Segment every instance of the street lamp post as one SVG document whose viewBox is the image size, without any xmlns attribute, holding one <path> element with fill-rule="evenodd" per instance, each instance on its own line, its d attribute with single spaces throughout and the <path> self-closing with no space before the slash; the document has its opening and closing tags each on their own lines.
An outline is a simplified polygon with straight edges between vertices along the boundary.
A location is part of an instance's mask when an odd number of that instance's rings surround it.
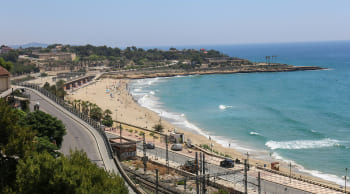
<svg viewBox="0 0 350 194">
<path fill-rule="evenodd" d="M 292 165 L 290 161 L 289 168 L 290 166 L 290 172 L 289 176 L 290 182 L 291 184 L 291 169 Z"/>
<path fill-rule="evenodd" d="M 345 168 L 346 171 L 345 175 L 344 179 L 345 177 L 345 194 L 346 192 L 346 186 L 347 178 L 347 174 L 348 168 Z"/>
</svg>

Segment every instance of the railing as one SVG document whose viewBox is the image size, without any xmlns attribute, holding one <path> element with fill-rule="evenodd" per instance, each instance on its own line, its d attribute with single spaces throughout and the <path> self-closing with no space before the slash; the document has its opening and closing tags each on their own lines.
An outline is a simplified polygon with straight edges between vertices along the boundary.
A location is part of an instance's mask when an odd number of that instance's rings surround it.
<svg viewBox="0 0 350 194">
<path fill-rule="evenodd" d="M 86 114 L 79 111 L 75 108 L 62 99 L 53 94 L 45 89 L 39 86 L 39 85 L 20 82 L 17 82 L 16 85 L 21 86 L 22 86 L 34 89 L 38 91 L 52 100 L 65 109 L 78 117 L 84 121 L 88 124 L 98 132 L 99 132 L 102 137 L 106 147 L 110 159 L 113 159 L 116 165 L 124 179 L 126 180 L 129 185 L 136 193 L 140 193 L 140 194 L 144 193 L 141 189 L 136 186 L 127 175 L 117 158 L 116 158 L 111 146 L 111 145 L 104 131 L 104 126 L 99 122 L 91 118 Z"/>
<path fill-rule="evenodd" d="M 98 132 L 100 133 L 102 137 L 107 148 L 107 151 L 111 160 L 113 157 L 113 152 L 110 144 L 109 143 L 108 139 L 104 131 L 104 126 L 99 122 L 91 118 L 86 114 L 79 111 L 75 108 L 62 99 L 56 96 L 50 92 L 43 88 L 35 84 L 23 83 L 18 83 L 17 85 L 31 88 L 36 90 L 43 94 L 52 100 L 65 109 L 78 117 L 87 123 L 91 126 Z"/>
</svg>

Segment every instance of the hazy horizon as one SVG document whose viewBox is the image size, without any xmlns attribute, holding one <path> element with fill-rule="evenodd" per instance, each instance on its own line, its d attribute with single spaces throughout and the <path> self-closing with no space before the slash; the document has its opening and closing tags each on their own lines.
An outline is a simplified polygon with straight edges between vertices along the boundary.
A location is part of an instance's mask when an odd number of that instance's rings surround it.
<svg viewBox="0 0 350 194">
<path fill-rule="evenodd" d="M 234 44 L 236 43 L 230 44 L 208 44 L 188 45 L 166 45 L 146 46 L 135 46 L 138 48 L 148 49 L 155 48 L 162 48 L 160 49 L 169 48 L 174 48 L 179 49 L 186 48 L 190 49 L 194 47 L 200 47 L 205 46 L 203 47 L 218 46 L 225 46 L 254 45 L 270 45 L 277 44 L 275 45 L 282 44 L 293 44 L 314 43 L 335 43 L 340 42 L 338 43 L 345 42 L 350 42 L 350 40 L 328 40 L 330 41 L 324 40 L 326 41 L 313 41 L 293 42 L 277 42 L 257 43 L 240 43 Z M 32 42 L 27 42 L 29 43 L 19 44 L 15 44 L 11 45 L 9 44 L 0 44 L 3 45 L 18 48 L 21 46 L 34 45 L 49 45 L 58 44 L 74 46 L 83 46 L 87 45 L 98 46 L 107 46 L 107 47 L 124 49 L 127 47 L 131 47 L 136 45 L 127 45 L 123 47 L 114 46 L 106 45 L 100 45 L 85 43 L 87 44 L 63 44 L 58 42 L 52 43 Z"/>
<path fill-rule="evenodd" d="M 350 7 L 350 1 L 342 0 L 331 1 L 320 0 L 283 2 L 275 0 L 260 1 L 255 0 L 240 2 L 225 0 L 214 2 L 207 0 L 198 2 L 193 0 L 165 1 L 158 0 L 144 1 L 137 0 L 131 1 L 111 1 L 105 0 L 97 2 L 85 0 L 49 2 L 41 0 L 27 1 L 3 1 L 0 16 L 3 27 L 0 33 L 0 45 L 20 45 L 33 42 L 38 42 L 48 44 L 58 43 L 76 45 L 104 45 L 123 48 L 127 46 L 148 47 L 192 45 L 219 45 L 242 44 L 282 43 L 299 42 L 316 42 L 350 40 L 350 27 L 347 20 L 350 16 L 347 8 Z"/>
</svg>

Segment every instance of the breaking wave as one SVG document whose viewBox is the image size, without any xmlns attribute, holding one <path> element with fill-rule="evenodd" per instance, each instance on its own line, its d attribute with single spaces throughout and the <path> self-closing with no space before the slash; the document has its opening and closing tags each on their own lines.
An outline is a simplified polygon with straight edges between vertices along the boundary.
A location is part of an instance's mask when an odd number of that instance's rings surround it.
<svg viewBox="0 0 350 194">
<path fill-rule="evenodd" d="M 261 135 L 257 132 L 251 131 L 253 132 L 248 133 L 251 135 Z"/>
<path fill-rule="evenodd" d="M 232 106 L 220 105 L 219 104 L 219 109 L 224 110 L 228 108 L 232 108 Z"/>
<path fill-rule="evenodd" d="M 317 140 L 303 140 L 283 141 L 270 141 L 266 142 L 266 146 L 273 150 L 278 149 L 290 149 L 288 150 L 295 149 L 310 149 L 327 147 L 340 146 L 339 141 L 334 139 L 326 138 L 327 139 Z"/>
</svg>

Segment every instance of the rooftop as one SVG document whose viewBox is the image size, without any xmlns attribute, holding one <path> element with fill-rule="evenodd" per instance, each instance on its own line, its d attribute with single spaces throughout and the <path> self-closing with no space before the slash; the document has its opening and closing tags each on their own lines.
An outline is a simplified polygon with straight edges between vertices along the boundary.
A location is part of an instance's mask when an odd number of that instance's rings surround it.
<svg viewBox="0 0 350 194">
<path fill-rule="evenodd" d="M 11 74 L 6 70 L 6 69 L 1 66 L 0 67 L 0 76 L 9 75 Z"/>
</svg>

